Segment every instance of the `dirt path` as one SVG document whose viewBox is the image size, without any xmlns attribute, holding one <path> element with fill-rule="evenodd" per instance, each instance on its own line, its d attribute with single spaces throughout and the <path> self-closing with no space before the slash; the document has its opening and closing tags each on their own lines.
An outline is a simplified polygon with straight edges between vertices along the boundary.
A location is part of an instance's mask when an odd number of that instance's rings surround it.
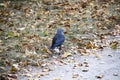
<svg viewBox="0 0 120 80">
<path fill-rule="evenodd" d="M 28 77 L 29 76 L 24 77 L 26 76 L 19 76 L 19 80 L 28 80 L 29 77 L 29 79 L 42 80 L 95 80 L 99 79 L 104 80 L 120 80 L 120 50 L 113 50 L 109 48 L 105 48 L 104 50 L 100 51 L 98 51 L 98 54 L 102 57 L 98 58 L 95 58 L 97 57 L 93 54 L 92 54 L 88 56 L 82 56 L 79 54 L 74 55 L 69 57 L 68 58 L 63 60 L 64 61 L 60 63 L 60 62 L 57 57 L 52 57 L 50 61 L 48 62 L 52 62 L 55 63 L 47 67 L 51 68 L 50 69 L 50 70 L 47 75 L 41 76 L 40 77 L 39 79 L 38 76 L 33 75 L 36 73 L 40 74 L 42 70 L 40 69 L 42 68 L 31 67 L 29 65 L 29 69 L 31 68 L 31 71 L 27 73 L 32 74 L 32 75 Z"/>
</svg>

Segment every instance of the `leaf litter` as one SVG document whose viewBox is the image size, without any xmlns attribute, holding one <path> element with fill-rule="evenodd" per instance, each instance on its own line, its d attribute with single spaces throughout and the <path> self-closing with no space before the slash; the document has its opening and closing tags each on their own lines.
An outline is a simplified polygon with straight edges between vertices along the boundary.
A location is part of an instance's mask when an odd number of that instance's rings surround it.
<svg viewBox="0 0 120 80">
<path fill-rule="evenodd" d="M 102 50 L 106 47 L 109 47 L 116 50 L 119 48 L 119 38 L 116 37 L 120 35 L 119 12 L 120 8 L 119 7 L 118 2 L 113 0 L 106 2 L 106 0 L 103 0 L 98 2 L 90 0 L 72 1 L 66 1 L 66 2 L 59 0 L 44 0 L 40 1 L 37 0 L 33 1 L 11 1 L 1 2 L 0 5 L 1 9 L 0 10 L 0 14 L 2 15 L 0 20 L 1 24 L 0 33 L 0 69 L 4 70 L 3 77 L 4 79 L 6 75 L 8 77 L 6 78 L 11 78 L 16 79 L 17 77 L 17 73 L 24 68 L 27 70 L 26 66 L 32 65 L 33 66 L 40 66 L 43 71 L 35 75 L 39 75 L 37 77 L 48 75 L 48 74 L 51 70 L 52 69 L 47 66 L 52 65 L 64 65 L 72 63 L 76 63 L 73 68 L 81 67 L 85 66 L 89 68 L 90 64 L 83 63 L 81 62 L 76 62 L 76 58 L 69 58 L 80 53 L 81 56 L 90 56 L 92 53 L 95 57 L 100 58 L 104 58 L 101 56 L 103 55 L 96 51 L 98 50 Z M 64 27 L 65 32 L 66 40 L 64 44 L 65 47 L 62 55 L 53 54 L 48 48 L 50 45 L 52 40 L 53 34 L 54 36 L 56 29 L 60 26 Z M 26 76 L 27 75 L 28 77 L 32 77 L 31 72 L 30 74 L 28 69 Z M 73 74 L 73 78 L 77 78 L 80 74 Z M 86 69 L 82 69 L 83 72 L 89 72 L 89 70 L 85 68 Z M 101 78 L 103 77 L 98 75 L 97 78 Z M 8 73 L 6 73 L 6 71 L 9 66 Z M 60 80 L 60 78 L 59 77 L 54 80 Z M 53 61 L 49 59 L 53 58 Z M 48 60 L 49 61 L 44 61 L 44 60 Z M 30 78 L 28 79 L 32 79 L 34 78 Z M 49 56 L 52 55 L 53 57 Z M 13 74 L 10 73 L 15 73 Z"/>
</svg>

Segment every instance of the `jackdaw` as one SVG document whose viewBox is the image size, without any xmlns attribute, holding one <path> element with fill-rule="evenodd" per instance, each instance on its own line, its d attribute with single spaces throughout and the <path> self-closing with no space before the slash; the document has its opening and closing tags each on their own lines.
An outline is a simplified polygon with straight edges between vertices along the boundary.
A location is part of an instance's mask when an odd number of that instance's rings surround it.
<svg viewBox="0 0 120 80">
<path fill-rule="evenodd" d="M 56 47 L 60 47 L 59 48 L 61 51 L 61 46 L 65 40 L 65 35 L 64 37 L 63 29 L 62 28 L 58 28 L 57 31 L 56 35 L 53 37 L 52 44 L 50 48 L 52 50 L 56 48 Z"/>
</svg>

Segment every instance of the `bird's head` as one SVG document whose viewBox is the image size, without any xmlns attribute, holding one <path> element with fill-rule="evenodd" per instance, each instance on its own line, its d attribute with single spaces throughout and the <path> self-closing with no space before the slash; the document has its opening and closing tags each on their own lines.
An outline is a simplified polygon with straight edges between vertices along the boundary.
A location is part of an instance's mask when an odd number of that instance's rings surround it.
<svg viewBox="0 0 120 80">
<path fill-rule="evenodd" d="M 57 30 L 57 34 L 64 34 L 63 31 L 63 29 L 62 28 L 58 28 Z"/>
</svg>

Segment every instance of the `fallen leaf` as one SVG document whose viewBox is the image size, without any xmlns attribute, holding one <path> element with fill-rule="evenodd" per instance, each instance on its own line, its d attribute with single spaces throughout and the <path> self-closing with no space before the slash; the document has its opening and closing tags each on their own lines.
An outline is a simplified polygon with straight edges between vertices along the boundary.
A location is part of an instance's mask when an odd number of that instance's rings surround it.
<svg viewBox="0 0 120 80">
<path fill-rule="evenodd" d="M 96 75 L 96 78 L 100 79 L 104 77 L 104 75 L 100 74 L 102 75 Z"/>
<path fill-rule="evenodd" d="M 8 76 L 9 80 L 16 80 L 17 78 L 17 74 L 8 74 Z"/>
<path fill-rule="evenodd" d="M 23 60 L 25 61 L 20 62 L 20 66 L 27 66 L 28 64 L 28 60 Z"/>
<path fill-rule="evenodd" d="M 14 33 L 12 32 L 8 32 L 7 35 L 7 37 L 13 37 L 14 35 Z"/>
<path fill-rule="evenodd" d="M 8 7 L 8 3 L 7 2 L 5 3 L 0 3 L 0 6 L 2 6 L 6 8 Z"/>
<path fill-rule="evenodd" d="M 72 55 L 70 52 L 64 52 L 64 54 L 60 57 L 65 58 Z"/>
<path fill-rule="evenodd" d="M 83 66 L 83 64 L 81 63 L 76 63 L 78 64 L 74 64 L 73 69 L 75 69 L 75 68 Z"/>
<path fill-rule="evenodd" d="M 14 65 L 10 68 L 10 72 L 13 73 L 17 72 L 19 69 L 18 64 L 12 64 Z"/>
<path fill-rule="evenodd" d="M 45 49 L 44 47 L 42 51 L 46 53 L 52 54 L 52 53 L 45 45 Z"/>
<path fill-rule="evenodd" d="M 47 72 L 51 71 L 50 68 L 47 67 L 43 69 L 42 72 Z"/>
<path fill-rule="evenodd" d="M 80 75 L 78 74 L 74 74 L 73 73 L 72 78 L 76 78 Z"/>
<path fill-rule="evenodd" d="M 41 76 L 49 75 L 48 74 L 48 72 L 42 72 L 38 75 Z"/>
<path fill-rule="evenodd" d="M 44 33 L 45 37 L 46 36 L 49 34 L 48 30 L 45 30 Z"/>
<path fill-rule="evenodd" d="M 86 68 L 81 71 L 83 72 L 88 72 L 90 70 Z"/>
<path fill-rule="evenodd" d="M 23 75 L 27 77 L 32 77 L 32 74 L 28 73 L 27 73 Z"/>
<path fill-rule="evenodd" d="M 42 57 L 44 58 L 48 58 L 49 56 L 45 54 L 43 54 Z"/>
<path fill-rule="evenodd" d="M 92 49 L 96 48 L 95 44 L 92 44 L 94 43 L 90 41 L 85 43 L 86 47 L 86 48 L 91 49 Z"/>
<path fill-rule="evenodd" d="M 112 49 L 117 49 L 118 42 L 116 41 L 112 42 L 111 45 Z"/>
<path fill-rule="evenodd" d="M 82 56 L 85 56 L 90 55 L 88 54 L 86 49 L 78 49 L 78 50 Z"/>
<path fill-rule="evenodd" d="M 4 32 L 1 28 L 0 30 L 0 35 Z"/>
</svg>

